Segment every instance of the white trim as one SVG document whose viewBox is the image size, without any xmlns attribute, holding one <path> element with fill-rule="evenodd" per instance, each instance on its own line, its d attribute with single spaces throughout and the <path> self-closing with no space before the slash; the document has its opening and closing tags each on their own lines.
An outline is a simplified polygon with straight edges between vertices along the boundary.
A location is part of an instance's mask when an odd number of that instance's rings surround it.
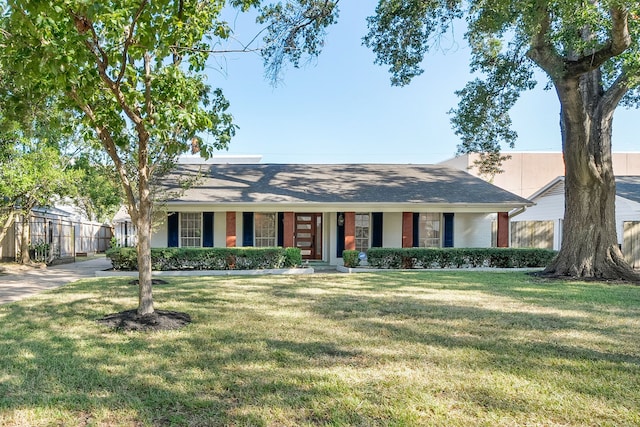
<svg viewBox="0 0 640 427">
<path fill-rule="evenodd" d="M 257 211 L 253 213 L 253 247 L 274 247 L 278 245 L 278 231 L 279 227 L 278 220 L 278 212 L 271 212 Z M 257 246 L 256 243 L 257 239 L 256 232 L 257 227 L 256 226 L 256 214 L 274 214 L 274 234 L 273 238 L 274 244 L 265 246 Z"/>
<path fill-rule="evenodd" d="M 292 204 L 288 203 L 274 204 L 247 203 L 225 204 L 202 201 L 203 202 L 172 202 L 167 204 L 169 210 L 188 212 L 199 212 L 203 211 L 220 212 L 232 211 L 241 212 L 282 212 L 319 213 L 348 212 L 449 212 L 485 213 L 505 212 L 522 207 L 522 204 L 459 204 L 452 203 L 430 204 L 421 204 L 401 203 L 391 204 L 357 203 L 352 204 L 336 203 L 308 203 Z M 526 206 L 534 206 L 533 202 Z"/>
<path fill-rule="evenodd" d="M 533 201 L 534 200 L 542 196 L 549 190 L 560 183 L 564 183 L 565 177 L 563 176 L 558 176 L 547 184 L 545 185 L 529 197 L 529 199 Z"/>
<path fill-rule="evenodd" d="M 188 212 L 178 211 L 179 216 L 178 225 L 178 247 L 193 248 L 203 247 L 203 211 L 197 212 Z M 183 246 L 182 241 L 183 238 L 182 233 L 182 214 L 186 213 L 189 214 L 199 213 L 200 223 L 199 230 L 199 234 L 200 246 Z M 185 239 L 195 239 L 192 237 L 185 237 Z"/>
<path fill-rule="evenodd" d="M 356 249 L 357 251 L 357 241 L 358 243 L 357 231 L 358 227 L 357 222 L 357 216 L 360 215 L 364 216 L 368 216 L 367 236 L 367 243 L 366 247 L 367 251 L 370 247 L 371 249 L 372 235 L 372 212 L 355 212 L 356 217 L 354 230 L 355 234 L 354 239 L 355 239 Z"/>
</svg>

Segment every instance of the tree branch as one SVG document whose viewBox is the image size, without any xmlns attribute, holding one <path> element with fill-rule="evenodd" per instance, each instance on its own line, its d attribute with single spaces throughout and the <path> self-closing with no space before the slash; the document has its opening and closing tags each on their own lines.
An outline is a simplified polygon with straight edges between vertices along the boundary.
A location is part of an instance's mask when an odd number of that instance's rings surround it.
<svg viewBox="0 0 640 427">
<path fill-rule="evenodd" d="M 171 45 L 170 48 L 176 52 L 183 51 L 193 52 L 200 53 L 219 54 L 238 53 L 247 53 L 258 52 L 262 50 L 261 48 L 253 48 L 251 49 L 247 47 L 243 47 L 242 49 L 234 49 L 218 50 L 204 49 Z"/>
<path fill-rule="evenodd" d="M 151 172 L 149 166 L 149 133 L 143 121 L 135 124 L 136 130 L 138 134 L 138 187 L 141 215 L 144 214 L 145 208 L 142 203 L 149 200 L 149 181 Z M 152 122 L 153 106 L 151 91 L 151 55 L 147 50 L 144 55 L 144 66 L 145 74 L 144 78 L 145 94 L 145 107 L 148 119 Z"/>
<path fill-rule="evenodd" d="M 126 115 L 137 126 L 143 123 L 142 116 L 140 112 L 137 108 L 133 108 L 127 103 L 121 90 L 119 82 L 115 81 L 108 75 L 107 70 L 109 65 L 108 56 L 101 47 L 99 43 L 99 39 L 93 23 L 87 18 L 70 11 L 76 23 L 76 28 L 80 34 L 84 34 L 89 30 L 93 36 L 93 40 L 85 40 L 85 44 L 89 50 L 95 57 L 97 66 L 97 70 L 102 80 L 113 94 Z"/>
<path fill-rule="evenodd" d="M 183 0 L 179 0 L 178 5 L 178 19 L 181 23 L 183 20 L 184 6 L 184 2 Z M 175 51 L 174 51 L 172 57 L 173 55 L 173 64 L 177 66 L 178 65 L 180 64 L 182 60 L 182 56 L 177 53 L 179 52 Z M 173 45 L 171 48 L 173 49 Z"/>
<path fill-rule="evenodd" d="M 548 9 L 548 2 L 542 0 L 538 2 L 537 10 L 540 25 L 537 32 L 533 36 L 531 46 L 527 53 L 528 57 L 539 66 L 554 80 L 559 77 L 563 67 L 563 63 L 562 58 L 548 38 L 551 28 L 551 15 Z"/>
<path fill-rule="evenodd" d="M 151 58 L 149 52 L 145 52 L 144 57 L 144 63 L 145 77 L 144 81 L 145 89 L 145 107 L 149 121 L 153 124 L 153 104 L 151 90 Z"/>
<path fill-rule="evenodd" d="M 599 102 L 600 106 L 605 113 L 613 113 L 622 99 L 629 89 L 630 77 L 627 72 L 623 71 L 604 94 Z"/>
<path fill-rule="evenodd" d="M 331 14 L 333 8 L 328 8 L 330 0 L 326 0 L 321 8 L 312 8 L 308 9 L 303 13 L 301 19 L 287 32 L 289 33 L 285 41 L 286 47 L 292 48 L 296 48 L 296 44 L 295 39 L 298 33 L 307 27 L 314 24 L 319 18 L 323 18 Z M 336 0 L 334 6 L 335 8 L 340 0 Z"/>
<path fill-rule="evenodd" d="M 628 12 L 622 8 L 618 7 L 613 7 L 610 12 L 612 24 L 612 28 L 609 40 L 601 48 L 583 56 L 575 60 L 570 60 L 566 61 L 566 69 L 569 74 L 575 76 L 580 75 L 598 68 L 605 62 L 611 58 L 619 55 L 631 46 L 631 38 L 628 26 Z"/>
<path fill-rule="evenodd" d="M 94 126 L 102 144 L 112 160 L 121 179 L 128 203 L 133 212 L 129 212 L 133 219 L 137 216 L 137 212 L 135 200 L 131 183 L 128 177 L 124 163 L 118 154 L 116 144 L 111 134 L 106 126 L 101 125 L 98 121 L 93 108 L 88 104 L 82 101 L 75 88 L 68 92 L 69 96 L 84 113 Z"/>
<path fill-rule="evenodd" d="M 128 51 L 133 42 L 133 38 L 135 31 L 136 24 L 145 8 L 148 2 L 147 0 L 143 0 L 141 3 L 132 20 L 127 37 L 124 43 L 122 55 L 122 65 L 115 83 L 119 84 L 122 80 L 126 70 Z"/>
<path fill-rule="evenodd" d="M 96 58 L 99 64 L 106 69 L 109 64 L 108 56 L 105 51 L 101 48 L 98 35 L 93 24 L 86 16 L 75 13 L 72 9 L 68 11 L 72 15 L 76 29 L 80 35 L 84 35 L 88 32 L 91 32 L 91 39 L 85 40 L 85 44 L 90 51 Z"/>
</svg>

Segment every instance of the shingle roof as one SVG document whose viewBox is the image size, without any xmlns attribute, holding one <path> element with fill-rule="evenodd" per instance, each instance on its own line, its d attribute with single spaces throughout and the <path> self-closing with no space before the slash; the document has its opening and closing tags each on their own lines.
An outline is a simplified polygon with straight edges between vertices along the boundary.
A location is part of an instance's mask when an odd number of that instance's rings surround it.
<svg viewBox="0 0 640 427">
<path fill-rule="evenodd" d="M 640 203 L 640 176 L 615 176 L 616 186 L 616 196 Z M 563 175 L 555 179 L 545 186 L 530 198 L 533 200 L 555 194 L 564 194 L 564 185 L 565 179 Z"/>
<path fill-rule="evenodd" d="M 342 164 L 229 164 L 225 165 L 179 165 L 175 172 L 178 176 L 195 175 L 200 169 L 202 176 L 196 184 L 169 202 L 245 203 L 275 204 L 280 203 L 370 203 L 471 204 L 498 204 L 531 205 L 531 202 L 462 171 L 442 165 Z M 176 176 L 163 179 L 163 185 L 176 189 Z"/>
<path fill-rule="evenodd" d="M 616 195 L 636 202 L 640 203 L 640 176 L 616 176 Z"/>
</svg>

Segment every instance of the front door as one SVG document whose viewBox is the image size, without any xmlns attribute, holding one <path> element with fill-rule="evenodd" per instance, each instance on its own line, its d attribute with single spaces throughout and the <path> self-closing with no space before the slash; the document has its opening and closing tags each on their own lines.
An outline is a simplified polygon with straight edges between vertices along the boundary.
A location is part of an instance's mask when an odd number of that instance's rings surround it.
<svg viewBox="0 0 640 427">
<path fill-rule="evenodd" d="M 302 258 L 306 260 L 322 260 L 322 213 L 298 213 L 295 215 L 296 247 L 301 249 Z"/>
</svg>

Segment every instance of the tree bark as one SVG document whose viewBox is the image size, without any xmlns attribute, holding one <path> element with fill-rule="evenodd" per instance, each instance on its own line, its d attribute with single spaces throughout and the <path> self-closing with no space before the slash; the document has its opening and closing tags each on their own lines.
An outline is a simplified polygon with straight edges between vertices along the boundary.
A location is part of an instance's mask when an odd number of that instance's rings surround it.
<svg viewBox="0 0 640 427">
<path fill-rule="evenodd" d="M 615 217 L 615 177 L 613 172 L 611 143 L 613 112 L 616 107 L 601 88 L 601 79 L 598 69 L 580 76 L 564 79 L 555 83 L 561 106 L 561 124 L 565 172 L 565 209 L 561 249 L 557 257 L 544 271 L 545 275 L 636 281 L 640 278 L 625 261 L 618 245 Z"/>
<path fill-rule="evenodd" d="M 21 234 L 20 257 L 20 264 L 29 264 L 31 260 L 29 252 L 30 238 L 30 219 L 31 211 L 30 209 L 26 211 L 23 210 L 21 217 Z"/>
<path fill-rule="evenodd" d="M 154 309 L 152 291 L 152 274 L 151 251 L 151 203 L 147 190 L 147 197 L 140 199 L 137 221 L 137 236 L 138 240 L 137 249 L 138 266 L 139 274 L 139 295 L 138 314 L 145 315 L 153 313 Z"/>
<path fill-rule="evenodd" d="M 137 167 L 138 181 L 138 198 L 139 202 L 138 211 L 136 215 L 138 230 L 138 250 L 139 286 L 139 299 L 138 314 L 143 315 L 154 313 L 152 289 L 151 238 L 151 226 L 153 203 L 150 188 L 150 156 L 149 152 L 150 136 L 144 121 L 137 111 L 130 110 L 127 114 L 134 122 L 138 138 L 138 163 Z M 152 111 L 151 92 L 151 54 L 147 51 L 144 56 L 145 76 L 145 107 L 149 117 Z"/>
</svg>

